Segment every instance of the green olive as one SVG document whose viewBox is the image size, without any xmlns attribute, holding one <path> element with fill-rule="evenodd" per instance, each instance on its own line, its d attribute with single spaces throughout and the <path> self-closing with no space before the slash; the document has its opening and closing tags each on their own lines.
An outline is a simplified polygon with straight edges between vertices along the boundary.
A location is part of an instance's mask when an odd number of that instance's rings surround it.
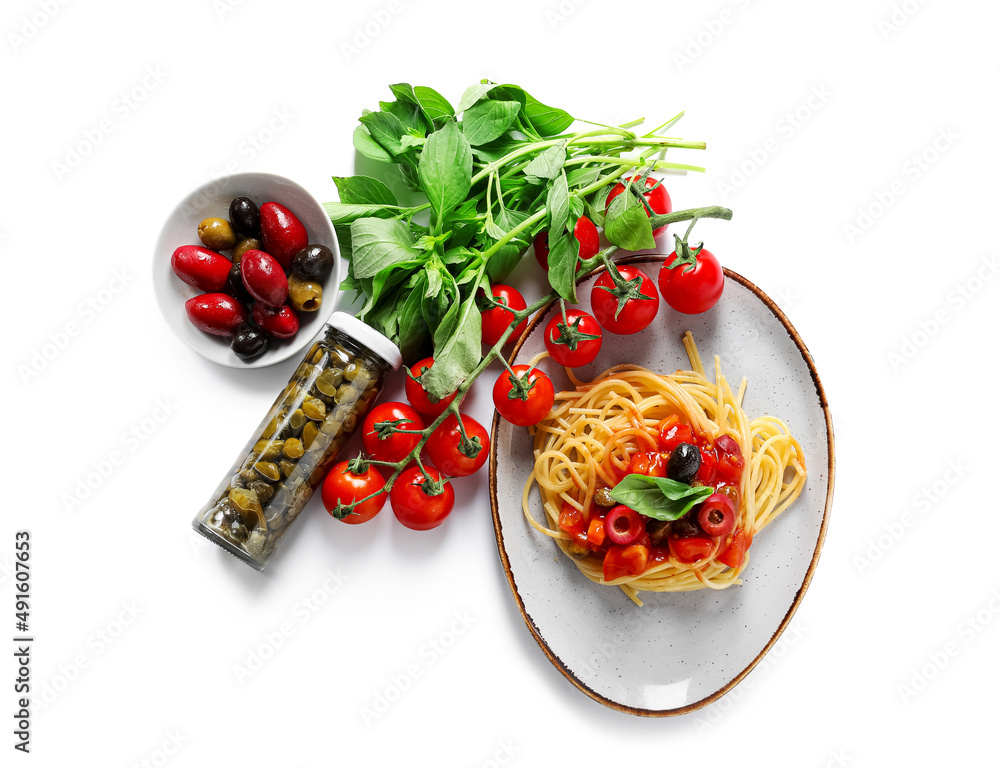
<svg viewBox="0 0 1000 768">
<path fill-rule="evenodd" d="M 319 283 L 299 276 L 292 273 L 288 278 L 288 301 L 295 310 L 309 312 L 318 310 L 322 302 L 323 289 Z"/>
<path fill-rule="evenodd" d="M 236 243 L 233 253 L 232 260 L 234 264 L 239 264 L 244 254 L 250 250 L 262 250 L 262 244 L 260 240 L 256 238 L 249 237 L 243 239 Z"/>
<path fill-rule="evenodd" d="M 310 419 L 314 421 L 322 421 L 326 416 L 326 407 L 324 403 L 317 398 L 311 397 L 307 397 L 303 400 L 302 407 L 302 412 Z"/>
<path fill-rule="evenodd" d="M 225 250 L 233 247 L 236 243 L 236 235 L 228 220 L 215 217 L 203 219 L 198 226 L 198 235 L 206 247 L 216 250 Z"/>
<path fill-rule="evenodd" d="M 285 458 L 294 460 L 300 458 L 304 452 L 303 442 L 296 438 L 290 438 L 283 444 L 282 452 Z"/>
</svg>

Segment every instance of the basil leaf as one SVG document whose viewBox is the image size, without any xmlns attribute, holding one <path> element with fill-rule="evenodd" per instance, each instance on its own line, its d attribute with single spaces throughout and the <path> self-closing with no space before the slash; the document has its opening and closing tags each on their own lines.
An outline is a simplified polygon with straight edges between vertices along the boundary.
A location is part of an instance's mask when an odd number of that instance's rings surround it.
<svg viewBox="0 0 1000 768">
<path fill-rule="evenodd" d="M 545 149 L 534 157 L 524 168 L 524 174 L 545 179 L 554 179 L 562 169 L 566 159 L 566 143 L 563 142 L 555 146 Z"/>
<path fill-rule="evenodd" d="M 455 391 L 459 385 L 477 366 L 481 358 L 481 314 L 475 301 L 475 284 L 470 294 L 461 304 L 452 304 L 441 323 L 434 331 L 434 365 L 422 378 L 421 383 L 428 393 L 434 397 L 443 398 Z"/>
<path fill-rule="evenodd" d="M 478 83 L 468 88 L 462 96 L 456 109 L 456 114 L 461 113 L 471 107 L 488 94 L 492 89 L 496 87 L 494 83 Z"/>
<path fill-rule="evenodd" d="M 412 284 L 407 285 L 408 294 L 399 309 L 398 326 L 399 348 L 404 359 L 413 360 L 420 350 L 428 335 L 428 329 L 422 314 L 422 304 L 427 287 L 428 272 L 419 272 Z"/>
<path fill-rule="evenodd" d="M 406 223 L 398 220 L 385 220 L 377 218 L 362 218 L 351 223 L 351 237 L 353 249 L 352 267 L 354 275 L 359 278 L 373 277 L 388 267 L 410 262 L 418 264 L 427 258 L 414 247 L 414 237 Z"/>
<path fill-rule="evenodd" d="M 624 192 L 613 199 L 607 211 L 605 226 L 606 236 L 611 243 L 627 250 L 641 250 L 655 247 L 655 240 L 652 233 L 652 228 L 644 206 L 636 196 L 628 192 Z"/>
<path fill-rule="evenodd" d="M 574 118 L 563 110 L 545 105 L 533 98 L 529 94 L 525 94 L 526 100 L 524 114 L 538 133 L 544 137 L 556 135 L 563 132 L 574 122 Z"/>
<path fill-rule="evenodd" d="M 509 130 L 516 120 L 520 107 L 519 103 L 512 101 L 505 101 L 483 100 L 468 108 L 464 113 L 462 123 L 465 135 L 470 145 L 476 146 L 488 143 L 500 137 Z"/>
<path fill-rule="evenodd" d="M 348 177 L 332 177 L 337 187 L 341 203 L 346 204 L 381 205 L 396 206 L 398 202 L 394 194 L 382 181 L 368 176 L 359 175 Z"/>
<path fill-rule="evenodd" d="M 428 138 L 420 157 L 417 173 L 419 181 L 438 217 L 442 219 L 456 206 L 465 200 L 471 187 L 472 171 L 472 155 L 469 143 L 456 122 L 450 122 L 444 128 L 431 134 Z"/>
<path fill-rule="evenodd" d="M 368 158 L 374 160 L 388 163 L 393 161 L 393 157 L 373 138 L 367 128 L 363 124 L 356 127 L 353 136 L 353 142 L 356 149 L 359 153 Z"/>
<path fill-rule="evenodd" d="M 323 206 L 334 225 L 345 225 L 362 218 L 388 218 L 394 216 L 401 208 L 397 206 L 373 205 L 360 205 L 337 203 L 324 203 Z"/>
<path fill-rule="evenodd" d="M 628 475 L 611 490 L 610 495 L 615 501 L 628 507 L 645 516 L 665 521 L 672 521 L 681 518 L 695 506 L 714 492 L 711 487 L 694 487 L 671 479 L 634 474 Z"/>
<path fill-rule="evenodd" d="M 413 92 L 424 111 L 425 115 L 433 122 L 435 129 L 441 128 L 447 122 L 455 116 L 456 112 L 448 101 L 434 89 L 424 86 L 414 86 Z"/>
<path fill-rule="evenodd" d="M 562 171 L 552 183 L 546 199 L 546 205 L 550 218 L 549 237 L 548 278 L 552 288 L 568 301 L 576 304 L 576 268 L 579 245 L 576 239 L 568 230 L 570 205 L 566 174 Z"/>
<path fill-rule="evenodd" d="M 372 139 L 393 157 L 401 154 L 403 150 L 401 143 L 402 136 L 407 133 L 406 127 L 398 117 L 388 112 L 379 111 L 369 112 L 361 116 L 360 121 L 367 129 Z"/>
</svg>

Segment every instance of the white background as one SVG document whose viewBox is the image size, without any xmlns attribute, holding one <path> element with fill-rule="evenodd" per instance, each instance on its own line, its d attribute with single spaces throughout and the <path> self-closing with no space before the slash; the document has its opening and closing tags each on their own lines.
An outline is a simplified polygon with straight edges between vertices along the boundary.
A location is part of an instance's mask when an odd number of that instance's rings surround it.
<svg viewBox="0 0 1000 768">
<path fill-rule="evenodd" d="M 998 6 L 987 2 L 795 2 L 787 0 L 687 3 L 380 0 L 346 3 L 189 0 L 167 4 L 9 0 L 1 18 L 0 238 L 5 290 L 4 514 L 0 534 L 0 638 L 12 637 L 14 530 L 31 530 L 35 703 L 30 763 L 76 765 L 83 754 L 102 765 L 315 765 L 326 764 L 541 765 L 582 760 L 603 766 L 641 758 L 800 766 L 964 763 L 993 741 L 993 708 L 976 703 L 1000 683 L 996 550 L 996 305 L 997 51 Z M 541 100 L 592 120 L 621 122 L 645 115 L 652 125 L 686 109 L 675 134 L 710 145 L 684 157 L 709 171 L 669 182 L 675 208 L 722 203 L 735 209 L 734 221 L 698 225 L 714 253 L 777 299 L 810 347 L 827 390 L 837 430 L 837 490 L 826 544 L 812 586 L 778 648 L 733 692 L 702 712 L 663 721 L 617 714 L 579 693 L 547 661 L 523 626 L 498 563 L 484 475 L 457 483 L 459 507 L 444 527 L 421 535 L 404 530 L 387 511 L 368 526 L 345 527 L 312 502 L 263 577 L 196 537 L 189 525 L 296 363 L 255 371 L 227 370 L 199 358 L 169 332 L 153 300 L 150 263 L 154 241 L 168 212 L 190 190 L 233 166 L 291 176 L 321 200 L 336 199 L 331 176 L 354 172 L 351 134 L 362 109 L 389 97 L 389 82 L 431 85 L 453 101 L 480 77 L 520 84 Z M 13 764 L 13 649 L 3 640 L 3 765 Z M 412 663 L 421 672 L 385 713 L 366 723 L 363 715 Z M 77 484 L 116 448 L 126 460 L 83 501 Z M 83 331 L 30 375 L 23 368 L 73 320 Z M 111 284 L 117 272 L 128 284 L 87 320 L 78 308 Z M 483 382 L 469 399 L 469 412 L 488 425 L 493 411 Z M 122 437 L 155 413 L 159 401 L 170 413 L 136 444 Z M 511 280 L 536 297 L 537 269 L 526 262 Z M 261 647 L 269 658 L 249 677 L 236 674 Z M 288 118 L 281 132 L 266 132 L 275 114 Z M 438 639 L 454 641 L 444 653 L 427 650 Z"/>
</svg>

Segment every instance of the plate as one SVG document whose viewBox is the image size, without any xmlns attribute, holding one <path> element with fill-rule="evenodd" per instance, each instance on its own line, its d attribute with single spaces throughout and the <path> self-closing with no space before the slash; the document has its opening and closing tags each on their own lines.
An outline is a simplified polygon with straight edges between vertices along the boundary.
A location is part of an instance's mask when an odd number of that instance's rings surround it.
<svg viewBox="0 0 1000 768">
<path fill-rule="evenodd" d="M 177 205 L 163 226 L 155 248 L 153 266 L 154 292 L 162 314 L 175 334 L 199 354 L 216 363 L 235 368 L 259 368 L 280 362 L 300 352 L 324 326 L 335 307 L 340 279 L 340 259 L 336 236 L 329 218 L 321 204 L 302 187 L 289 179 L 269 173 L 240 173 L 210 181 L 192 192 Z M 204 292 L 181 281 L 171 270 L 171 256 L 176 248 L 183 245 L 201 245 L 196 228 L 202 219 L 213 216 L 227 218 L 231 199 L 245 195 L 259 206 L 268 201 L 278 202 L 296 214 L 307 230 L 310 243 L 326 245 L 334 253 L 334 268 L 323 284 L 323 302 L 318 312 L 299 312 L 300 330 L 290 339 L 281 341 L 272 339 L 267 352 L 250 362 L 241 361 L 230 349 L 230 340 L 203 332 L 188 320 L 184 305 L 187 300 Z"/>
<path fill-rule="evenodd" d="M 670 717 L 708 705 L 734 687 L 760 661 L 785 629 L 808 587 L 822 548 L 833 491 L 834 459 L 832 424 L 824 392 L 807 348 L 783 313 L 759 288 L 728 269 L 721 302 L 704 315 L 681 315 L 663 303 L 651 329 L 633 336 L 605 335 L 602 351 L 596 362 L 575 372 L 586 381 L 616 363 L 635 363 L 666 374 L 690 366 L 682 342 L 683 331 L 691 330 L 708 371 L 714 355 L 720 355 L 723 373 L 735 387 L 745 375 L 749 383 L 743 405 L 750 418 L 771 414 L 785 421 L 804 449 L 809 481 L 798 500 L 755 539 L 741 584 L 721 591 L 706 589 L 684 593 L 640 593 L 645 607 L 637 607 L 620 589 L 596 585 L 580 573 L 550 539 L 531 528 L 520 509 L 523 486 L 533 464 L 529 432 L 494 417 L 490 474 L 491 503 L 498 549 L 511 591 L 528 629 L 552 664 L 578 689 L 608 707 L 636 715 Z M 556 305 L 538 313 L 512 354 L 511 362 L 524 363 L 544 349 L 542 330 L 558 309 Z M 635 256 L 620 261 L 637 265 L 655 278 L 663 257 Z M 557 390 L 571 388 L 563 370 L 547 359 L 540 364 L 552 377 Z M 581 281 L 577 292 L 585 309 L 596 273 Z M 530 496 L 543 520 L 536 487 Z"/>
</svg>

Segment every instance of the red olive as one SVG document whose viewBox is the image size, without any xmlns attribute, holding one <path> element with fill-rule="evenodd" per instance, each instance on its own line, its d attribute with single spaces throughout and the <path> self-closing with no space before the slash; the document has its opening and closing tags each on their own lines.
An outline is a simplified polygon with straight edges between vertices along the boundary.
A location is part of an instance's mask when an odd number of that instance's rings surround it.
<svg viewBox="0 0 1000 768">
<path fill-rule="evenodd" d="M 270 255 L 260 250 L 250 250 L 243 254 L 240 265 L 242 279 L 245 286 L 254 299 L 271 307 L 280 307 L 288 297 L 288 284 L 286 276 L 279 262 Z"/>
<path fill-rule="evenodd" d="M 307 231 L 295 214 L 277 202 L 266 202 L 260 208 L 260 226 L 264 249 L 278 261 L 286 272 L 290 271 L 293 259 L 297 253 L 308 245 Z"/>
<path fill-rule="evenodd" d="M 731 532 L 735 525 L 735 508 L 733 502 L 726 496 L 718 492 L 709 496 L 702 504 L 698 514 L 698 524 L 705 533 L 711 536 L 724 536 Z"/>
<path fill-rule="evenodd" d="M 299 328 L 299 318 L 293 309 L 287 305 L 282 306 L 278 309 L 272 309 L 258 302 L 254 307 L 252 313 L 253 322 L 269 335 L 281 339 L 293 337 Z"/>
<path fill-rule="evenodd" d="M 223 336 L 232 336 L 236 330 L 247 318 L 247 312 L 244 306 L 237 300 L 225 293 L 206 293 L 188 300 L 185 304 L 185 309 L 188 317 L 193 324 L 201 330 L 214 335 Z"/>
<path fill-rule="evenodd" d="M 209 292 L 222 291 L 233 263 L 223 255 L 202 246 L 187 245 L 176 248 L 171 259 L 171 266 L 175 274 L 184 282 L 202 291 Z"/>
</svg>

